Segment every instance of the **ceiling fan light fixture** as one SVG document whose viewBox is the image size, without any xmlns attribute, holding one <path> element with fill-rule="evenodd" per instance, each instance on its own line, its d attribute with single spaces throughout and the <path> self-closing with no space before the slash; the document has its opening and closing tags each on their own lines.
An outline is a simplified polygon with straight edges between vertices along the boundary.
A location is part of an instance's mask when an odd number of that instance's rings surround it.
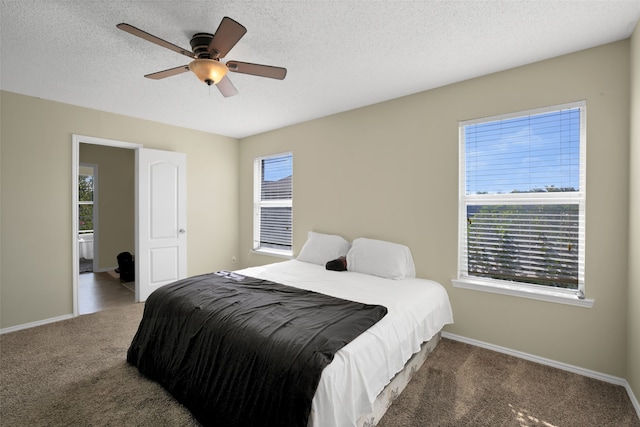
<svg viewBox="0 0 640 427">
<path fill-rule="evenodd" d="M 199 80 L 209 85 L 216 84 L 220 82 L 225 76 L 227 74 L 228 68 L 218 60 L 210 59 L 196 59 L 189 64 L 189 70 L 195 74 Z"/>
</svg>

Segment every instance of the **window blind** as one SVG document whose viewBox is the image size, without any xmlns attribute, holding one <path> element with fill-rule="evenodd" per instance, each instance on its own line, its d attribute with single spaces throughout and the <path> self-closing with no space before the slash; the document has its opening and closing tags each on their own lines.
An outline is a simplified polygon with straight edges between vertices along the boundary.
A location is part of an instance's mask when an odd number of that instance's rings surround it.
<svg viewBox="0 0 640 427">
<path fill-rule="evenodd" d="M 560 205 L 503 205 L 495 206 L 467 205 L 468 231 L 467 242 L 468 274 L 474 276 L 551 286 L 562 288 L 577 289 L 578 282 L 579 216 L 578 204 L 564 204 Z"/>
<path fill-rule="evenodd" d="M 281 155 L 256 159 L 256 174 L 259 178 L 256 182 L 257 188 L 255 192 L 257 197 L 256 204 L 256 221 L 254 225 L 254 249 L 273 249 L 284 251 L 291 251 L 292 245 L 292 199 L 293 195 L 292 182 L 292 154 Z"/>
<path fill-rule="evenodd" d="M 523 114 L 461 122 L 461 211 L 460 276 L 581 290 L 584 282 L 584 103 L 575 104 Z"/>
<path fill-rule="evenodd" d="M 292 222 L 291 207 L 262 207 L 260 217 L 260 243 L 261 247 L 277 248 L 282 249 L 290 249 L 292 238 Z"/>
<path fill-rule="evenodd" d="M 464 127 L 466 162 L 466 194 L 497 194 L 554 191 L 579 191 L 580 145 L 580 108 L 571 109 L 468 125 Z"/>
<path fill-rule="evenodd" d="M 292 199 L 292 156 L 288 156 L 262 159 L 261 193 L 261 200 Z"/>
</svg>

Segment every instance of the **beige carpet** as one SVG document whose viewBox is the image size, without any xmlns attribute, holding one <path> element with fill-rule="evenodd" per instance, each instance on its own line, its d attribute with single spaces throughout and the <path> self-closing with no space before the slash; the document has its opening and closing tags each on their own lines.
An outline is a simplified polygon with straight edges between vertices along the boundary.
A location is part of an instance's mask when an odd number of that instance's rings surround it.
<svg viewBox="0 0 640 427">
<path fill-rule="evenodd" d="M 0 336 L 0 426 L 197 426 L 196 422 L 188 412 L 157 384 L 140 376 L 137 370 L 126 364 L 126 351 L 142 316 L 143 304 L 134 304 Z M 380 427 L 419 426 L 503 426 L 526 427 L 640 426 L 640 422 L 623 388 L 445 339 L 441 342 L 422 368 L 380 422 Z"/>
<path fill-rule="evenodd" d="M 640 421 L 624 388 L 597 380 L 455 341 L 443 339 L 400 396 L 389 409 L 381 421 L 378 427 L 419 426 L 563 427 L 640 427 Z"/>
<path fill-rule="evenodd" d="M 126 351 L 142 316 L 143 304 L 134 304 L 81 316 L 68 320 L 0 336 L 0 426 L 183 426 L 198 425 L 192 418 L 189 412 L 174 400 L 163 388 L 139 375 L 137 370 L 126 363 Z"/>
</svg>

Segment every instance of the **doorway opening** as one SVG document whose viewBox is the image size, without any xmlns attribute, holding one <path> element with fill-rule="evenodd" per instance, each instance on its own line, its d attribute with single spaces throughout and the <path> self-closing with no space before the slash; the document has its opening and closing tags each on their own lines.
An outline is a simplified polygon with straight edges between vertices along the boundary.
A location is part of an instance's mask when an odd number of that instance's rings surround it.
<svg viewBox="0 0 640 427">
<path fill-rule="evenodd" d="M 126 223 L 127 242 L 122 244 L 124 250 L 135 250 L 135 216 L 134 209 L 135 201 L 134 190 L 130 188 L 130 207 L 126 208 L 114 202 L 121 200 L 114 187 L 121 184 L 110 184 L 109 181 L 118 181 L 126 172 L 128 181 L 132 181 L 135 173 L 135 150 L 142 146 L 137 144 L 78 135 L 72 135 L 72 171 L 73 193 L 72 216 L 73 280 L 73 312 L 75 316 L 135 302 L 135 283 L 122 284 L 115 270 L 117 269 L 117 250 L 109 247 L 110 236 L 119 232 L 112 222 Z M 121 162 L 114 165 L 108 162 L 109 152 L 118 152 L 132 160 L 126 166 Z M 90 160 L 86 160 L 86 154 L 90 151 L 98 152 Z M 104 182 L 106 186 L 103 192 L 99 190 Z"/>
<path fill-rule="evenodd" d="M 143 302 L 158 287 L 186 277 L 187 272 L 186 201 L 186 154 L 152 149 L 144 149 L 143 145 L 73 134 L 72 139 L 72 240 L 73 312 L 76 317 L 79 313 L 79 232 L 80 228 L 79 195 L 79 176 L 81 147 L 103 147 L 93 161 L 84 157 L 82 163 L 97 163 L 100 169 L 100 190 L 94 189 L 94 197 L 99 191 L 101 200 L 96 204 L 94 199 L 93 249 L 94 261 L 93 274 L 111 271 L 120 268 L 118 260 L 123 252 L 130 252 L 134 258 L 134 302 Z M 107 166 L 103 159 L 109 156 L 106 151 L 128 152 L 128 159 L 119 158 L 114 165 Z M 107 193 L 105 182 L 122 181 L 123 176 L 128 181 L 113 193 Z M 124 200 L 129 200 L 130 208 L 125 207 Z M 106 225 L 113 218 L 113 224 Z M 96 221 L 98 210 L 100 219 Z"/>
</svg>

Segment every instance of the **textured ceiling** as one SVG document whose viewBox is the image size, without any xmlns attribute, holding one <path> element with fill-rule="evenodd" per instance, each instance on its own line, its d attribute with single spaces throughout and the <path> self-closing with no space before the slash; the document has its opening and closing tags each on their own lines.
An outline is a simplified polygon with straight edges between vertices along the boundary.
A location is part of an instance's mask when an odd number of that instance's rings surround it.
<svg viewBox="0 0 640 427">
<path fill-rule="evenodd" d="M 640 14 L 640 1 L 229 1 L 20 1 L 1 1 L 0 32 L 0 85 L 3 90 L 239 138 L 270 130 L 607 43 L 630 37 Z M 143 75 L 189 63 L 186 57 L 118 30 L 115 25 L 123 21 L 187 49 L 193 33 L 214 32 L 225 15 L 243 24 L 249 31 L 222 61 L 235 60 L 287 67 L 289 75 L 282 81 L 234 73 L 228 74 L 240 94 L 224 99 L 215 87 L 209 88 L 190 72 L 160 80 L 145 79 Z"/>
</svg>

